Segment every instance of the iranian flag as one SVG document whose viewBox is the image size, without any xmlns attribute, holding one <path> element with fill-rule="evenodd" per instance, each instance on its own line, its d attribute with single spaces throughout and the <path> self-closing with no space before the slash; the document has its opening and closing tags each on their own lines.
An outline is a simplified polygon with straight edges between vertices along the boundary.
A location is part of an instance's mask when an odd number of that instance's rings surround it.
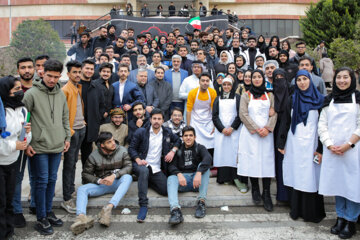
<svg viewBox="0 0 360 240">
<path fill-rule="evenodd" d="M 199 15 L 198 17 L 191 18 L 189 21 L 189 23 L 193 28 L 201 30 L 201 23 Z"/>
</svg>

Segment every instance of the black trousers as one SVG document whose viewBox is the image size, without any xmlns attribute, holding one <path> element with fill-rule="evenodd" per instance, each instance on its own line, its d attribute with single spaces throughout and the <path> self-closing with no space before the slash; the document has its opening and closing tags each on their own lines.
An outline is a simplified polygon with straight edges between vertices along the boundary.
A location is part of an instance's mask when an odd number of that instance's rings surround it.
<svg viewBox="0 0 360 240">
<path fill-rule="evenodd" d="M 0 165 L 0 240 L 4 239 L 10 234 L 14 232 L 13 219 L 13 211 L 12 202 L 15 189 L 16 181 L 16 171 L 17 161 L 9 165 Z"/>
<path fill-rule="evenodd" d="M 263 186 L 263 190 L 270 190 L 270 188 L 271 178 L 261 178 L 262 180 Z M 250 177 L 251 185 L 252 185 L 252 189 L 257 189 L 258 191 L 259 187 L 259 184 L 258 179 L 260 178 L 256 178 Z"/>
<path fill-rule="evenodd" d="M 135 162 L 133 162 L 133 169 L 134 173 L 138 176 L 138 191 L 139 203 L 140 207 L 147 206 L 148 204 L 147 191 L 148 193 L 148 186 L 149 186 L 159 194 L 165 196 L 167 195 L 167 179 L 166 175 L 162 172 L 161 171 L 154 174 L 152 172 L 151 167 L 141 166 L 140 166 Z"/>
</svg>

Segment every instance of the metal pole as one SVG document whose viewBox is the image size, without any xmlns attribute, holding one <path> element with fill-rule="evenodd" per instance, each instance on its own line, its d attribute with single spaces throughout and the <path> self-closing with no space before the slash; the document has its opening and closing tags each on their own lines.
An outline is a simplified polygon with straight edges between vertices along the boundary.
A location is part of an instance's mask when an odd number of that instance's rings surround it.
<svg viewBox="0 0 360 240">
<path fill-rule="evenodd" d="M 9 42 L 11 42 L 12 36 L 12 22 L 11 7 L 11 0 L 8 0 L 9 10 Z"/>
</svg>

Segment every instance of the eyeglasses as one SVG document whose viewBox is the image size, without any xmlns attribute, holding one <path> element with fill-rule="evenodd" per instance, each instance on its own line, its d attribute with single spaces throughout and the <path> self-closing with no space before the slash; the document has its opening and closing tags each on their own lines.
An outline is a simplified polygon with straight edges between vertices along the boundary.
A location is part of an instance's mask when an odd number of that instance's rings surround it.
<svg viewBox="0 0 360 240">
<path fill-rule="evenodd" d="M 303 49 L 307 47 L 298 47 L 300 46 L 296 47 L 299 49 Z"/>
</svg>

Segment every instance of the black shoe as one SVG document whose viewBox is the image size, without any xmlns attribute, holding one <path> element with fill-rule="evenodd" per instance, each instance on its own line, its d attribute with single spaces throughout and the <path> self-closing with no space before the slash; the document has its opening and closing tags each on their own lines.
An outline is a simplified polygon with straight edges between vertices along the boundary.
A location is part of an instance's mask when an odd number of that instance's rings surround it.
<svg viewBox="0 0 360 240">
<path fill-rule="evenodd" d="M 343 218 L 338 217 L 334 226 L 331 227 L 331 233 L 335 235 L 338 235 L 344 227 L 346 222 L 347 221 Z"/>
<path fill-rule="evenodd" d="M 342 239 L 348 239 L 352 237 L 356 232 L 356 229 L 355 222 L 346 221 L 345 219 L 346 222 L 344 227 L 340 232 L 338 236 Z"/>
<path fill-rule="evenodd" d="M 26 221 L 22 213 L 17 213 L 13 215 L 13 220 L 15 229 L 16 228 L 24 228 L 26 225 Z"/>
<path fill-rule="evenodd" d="M 205 217 L 206 213 L 205 202 L 200 200 L 199 199 L 198 203 L 195 213 L 195 217 L 197 218 L 201 218 Z"/>
<path fill-rule="evenodd" d="M 53 229 L 47 218 L 43 218 L 39 220 L 38 220 L 34 228 L 35 228 L 36 232 L 37 231 L 42 235 L 50 235 L 54 233 Z"/>
<path fill-rule="evenodd" d="M 29 207 L 29 213 L 33 215 L 36 215 L 36 207 Z"/>
<path fill-rule="evenodd" d="M 252 189 L 252 198 L 255 205 L 257 205 L 261 204 L 261 197 L 259 189 Z"/>
<path fill-rule="evenodd" d="M 265 209 L 265 210 L 270 212 L 273 211 L 273 205 L 272 200 L 270 194 L 270 190 L 264 190 L 263 193 L 262 197 L 263 201 L 263 205 Z"/>
<path fill-rule="evenodd" d="M 176 208 L 171 211 L 171 215 L 169 220 L 169 224 L 174 225 L 176 225 L 184 221 L 184 218 L 183 218 L 181 210 L 178 208 Z"/>
<path fill-rule="evenodd" d="M 59 227 L 63 226 L 63 221 L 61 219 L 57 218 L 53 212 L 49 212 L 51 213 L 47 213 L 47 218 L 50 224 L 54 227 Z"/>
</svg>

